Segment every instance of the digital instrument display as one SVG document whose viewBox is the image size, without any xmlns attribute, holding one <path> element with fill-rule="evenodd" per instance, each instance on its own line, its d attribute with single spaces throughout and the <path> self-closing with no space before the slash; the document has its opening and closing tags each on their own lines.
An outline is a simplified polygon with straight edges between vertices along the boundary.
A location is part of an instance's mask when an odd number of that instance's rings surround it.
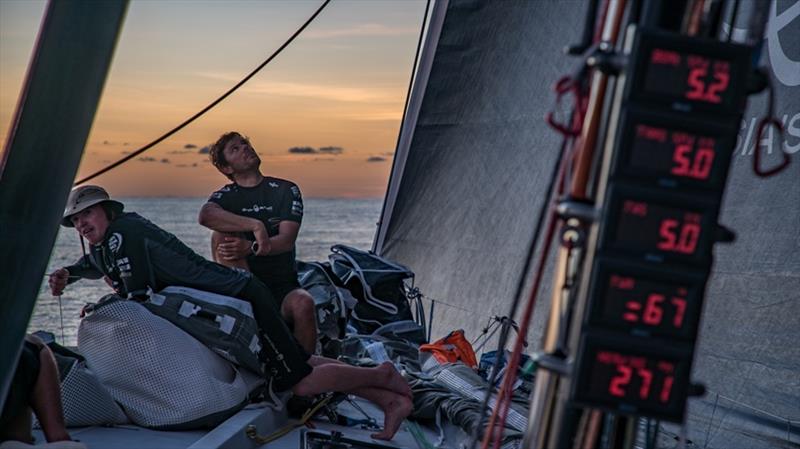
<svg viewBox="0 0 800 449">
<path fill-rule="evenodd" d="M 661 193 L 648 194 L 646 189 L 627 189 L 616 186 L 611 189 L 606 214 L 603 244 L 608 247 L 639 254 L 655 262 L 659 262 L 666 258 L 678 260 L 692 260 L 707 259 L 710 251 L 713 222 L 710 217 L 716 217 L 716 211 L 690 199 L 681 201 L 677 195 L 665 195 Z"/>
<path fill-rule="evenodd" d="M 667 103 L 670 108 L 686 112 L 696 109 L 705 111 L 741 113 L 745 105 L 746 91 L 746 79 L 751 69 L 750 49 L 745 45 L 700 39 L 660 32 L 640 30 L 637 43 L 632 52 L 632 93 L 636 98 Z"/>
<path fill-rule="evenodd" d="M 648 67 L 646 71 L 644 85 L 645 91 L 661 95 L 666 95 L 692 101 L 714 104 L 731 104 L 731 61 L 711 58 L 696 54 L 681 52 L 671 49 L 655 47 L 651 48 L 647 56 Z"/>
<path fill-rule="evenodd" d="M 680 270 L 655 271 L 637 266 L 601 258 L 596 263 L 592 286 L 588 317 L 589 324 L 619 331 L 627 331 L 629 335 L 690 339 L 694 338 L 701 307 L 702 291 L 705 278 L 702 274 Z"/>
<path fill-rule="evenodd" d="M 590 405 L 607 407 L 621 413 L 660 416 L 666 419 L 678 420 L 682 417 L 688 388 L 688 371 L 690 354 L 665 353 L 661 354 L 633 346 L 623 341 L 612 342 L 594 338 L 589 335 L 584 342 L 584 346 L 579 357 L 581 378 L 577 384 L 573 396 L 576 401 Z"/>
<path fill-rule="evenodd" d="M 667 128 L 638 124 L 635 128 L 631 158 L 631 163 L 634 167 L 638 166 L 655 171 L 662 171 L 676 177 L 683 177 L 703 181 L 707 181 L 710 177 L 717 152 L 717 142 L 713 137 L 700 136 L 681 131 L 671 130 Z"/>
<path fill-rule="evenodd" d="M 621 124 L 614 174 L 634 178 L 642 183 L 672 188 L 677 187 L 688 188 L 719 189 L 727 173 L 737 131 L 734 127 L 723 127 L 716 124 L 696 120 L 688 121 L 677 113 L 658 113 L 631 106 L 626 109 Z"/>
</svg>

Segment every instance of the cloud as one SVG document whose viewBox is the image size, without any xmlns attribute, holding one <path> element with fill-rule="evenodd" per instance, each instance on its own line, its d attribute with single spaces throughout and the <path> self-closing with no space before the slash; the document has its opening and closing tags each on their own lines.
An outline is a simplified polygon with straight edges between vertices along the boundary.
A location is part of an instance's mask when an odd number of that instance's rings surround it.
<svg viewBox="0 0 800 449">
<path fill-rule="evenodd" d="M 109 140 L 104 140 L 102 144 L 105 145 L 111 145 L 111 142 L 107 141 Z"/>
<path fill-rule="evenodd" d="M 394 156 L 394 152 L 386 152 L 381 154 L 384 156 Z"/>
<path fill-rule="evenodd" d="M 365 161 L 370 162 L 383 162 L 387 160 L 385 157 L 379 156 L 374 156 L 370 157 Z"/>
<path fill-rule="evenodd" d="M 305 146 L 303 147 L 292 147 L 288 149 L 289 154 L 290 153 L 297 154 L 317 154 L 318 152 L 319 151 L 312 147 Z"/>
<path fill-rule="evenodd" d="M 342 147 L 334 146 L 327 146 L 325 147 L 320 147 L 318 151 L 321 153 L 336 155 L 342 154 L 344 150 Z"/>
<path fill-rule="evenodd" d="M 350 28 L 346 28 L 323 30 L 315 30 L 309 31 L 304 34 L 304 38 L 315 39 L 324 39 L 336 37 L 380 37 L 384 36 L 413 35 L 419 34 L 419 29 L 408 27 L 403 28 L 371 23 L 372 24 L 360 24 Z"/>
<path fill-rule="evenodd" d="M 196 163 L 194 163 L 190 165 L 188 164 L 176 164 L 175 167 L 184 168 L 191 168 L 196 167 L 199 165 Z"/>
<path fill-rule="evenodd" d="M 210 152 L 210 146 L 205 146 L 198 150 L 199 155 L 200 154 L 209 154 Z"/>
<path fill-rule="evenodd" d="M 145 156 L 141 157 L 140 156 L 137 160 L 144 162 L 154 162 L 157 160 L 153 157 Z"/>
<path fill-rule="evenodd" d="M 390 119 L 398 121 L 402 114 L 402 97 L 398 97 L 396 89 L 388 87 L 354 87 L 350 85 L 317 84 L 293 82 L 267 81 L 251 82 L 241 88 L 247 93 L 310 98 L 346 102 L 365 103 L 400 104 L 397 108 L 393 108 L 388 118 L 383 118 L 388 114 L 383 114 L 378 119 L 370 116 L 374 114 L 367 114 L 365 119 L 380 120 Z M 236 74 L 213 72 L 203 72 L 196 75 L 206 78 L 234 82 L 240 81 L 241 74 Z"/>
<path fill-rule="evenodd" d="M 313 161 L 322 161 L 324 162 L 333 161 L 336 159 L 334 158 L 328 157 L 324 158 L 316 157 L 318 158 L 314 158 Z"/>
<path fill-rule="evenodd" d="M 161 163 L 168 164 L 170 163 L 170 160 L 166 158 L 162 158 L 160 161 Z"/>
<path fill-rule="evenodd" d="M 185 147 L 183 148 L 188 149 L 193 149 L 197 148 L 197 145 L 189 143 L 183 146 Z"/>
<path fill-rule="evenodd" d="M 121 154 L 126 155 L 133 153 L 130 151 L 121 151 Z"/>
<path fill-rule="evenodd" d="M 168 154 L 181 154 L 194 153 L 193 151 L 185 150 L 172 150 L 174 151 L 169 151 Z"/>
<path fill-rule="evenodd" d="M 126 142 L 122 145 L 124 146 L 128 146 L 129 144 L 130 143 Z"/>
</svg>

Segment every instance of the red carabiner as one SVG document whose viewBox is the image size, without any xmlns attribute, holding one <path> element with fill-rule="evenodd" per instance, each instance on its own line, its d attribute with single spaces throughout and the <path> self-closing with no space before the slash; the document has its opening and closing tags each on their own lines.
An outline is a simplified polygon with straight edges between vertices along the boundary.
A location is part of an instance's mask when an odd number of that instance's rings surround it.
<svg viewBox="0 0 800 449">
<path fill-rule="evenodd" d="M 567 125 L 556 120 L 554 111 L 550 111 L 546 116 L 546 120 L 549 125 L 557 131 L 567 137 L 574 137 L 579 135 L 581 131 L 582 119 L 581 109 L 582 105 L 582 100 L 579 89 L 575 80 L 569 76 L 564 76 L 557 81 L 553 89 L 556 94 L 556 99 L 555 103 L 556 109 L 561 103 L 562 97 L 568 93 L 572 92 L 575 98 L 575 107 L 576 115 L 574 116 L 572 125 Z"/>
</svg>

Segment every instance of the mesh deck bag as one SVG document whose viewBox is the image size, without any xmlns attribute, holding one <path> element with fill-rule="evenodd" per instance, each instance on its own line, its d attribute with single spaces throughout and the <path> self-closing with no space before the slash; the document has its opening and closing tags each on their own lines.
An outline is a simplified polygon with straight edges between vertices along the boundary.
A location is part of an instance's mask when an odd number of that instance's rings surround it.
<svg viewBox="0 0 800 449">
<path fill-rule="evenodd" d="M 52 335 L 46 332 L 36 332 L 35 335 L 45 341 L 52 352 L 59 370 L 61 397 L 66 427 L 76 427 L 123 424 L 128 422 L 127 417 L 87 364 L 85 358 L 79 354 L 54 342 Z M 33 428 L 41 428 L 40 424 L 34 415 Z"/>
<path fill-rule="evenodd" d="M 332 253 L 329 257 L 332 270 L 358 301 L 351 315 L 349 322 L 361 334 L 370 334 L 384 324 L 404 320 L 413 320 L 404 284 L 405 279 L 413 279 L 414 273 L 406 267 L 370 253 L 343 245 L 336 245 L 331 248 Z"/>
<path fill-rule="evenodd" d="M 262 367 L 258 357 L 261 347 L 258 335 L 258 327 L 253 315 L 251 303 L 230 297 L 185 287 L 170 286 L 155 294 L 150 293 L 150 299 L 143 305 L 151 312 L 167 320 L 191 335 L 228 361 L 246 368 L 255 373 L 262 373 Z"/>
<path fill-rule="evenodd" d="M 122 407 L 129 419 L 137 425 L 162 430 L 181 430 L 215 426 L 244 406 L 248 395 L 248 387 L 241 373 L 232 365 L 191 336 L 162 318 L 151 313 L 141 304 L 109 294 L 89 311 L 78 328 L 78 347 L 88 364 L 112 396 Z"/>
</svg>

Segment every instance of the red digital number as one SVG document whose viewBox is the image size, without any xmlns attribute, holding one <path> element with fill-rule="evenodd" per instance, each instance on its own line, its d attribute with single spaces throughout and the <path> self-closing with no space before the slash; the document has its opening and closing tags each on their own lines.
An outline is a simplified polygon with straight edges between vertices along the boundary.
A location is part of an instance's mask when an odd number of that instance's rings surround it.
<svg viewBox="0 0 800 449">
<path fill-rule="evenodd" d="M 700 231 L 700 226 L 696 223 L 684 223 L 681 227 L 681 223 L 675 219 L 664 219 L 660 225 L 659 234 L 662 239 L 657 243 L 657 248 L 661 250 L 690 254 L 695 251 L 699 239 Z"/>
<path fill-rule="evenodd" d="M 670 171 L 673 175 L 689 177 L 702 180 L 707 179 L 710 174 L 715 153 L 711 148 L 699 148 L 692 159 L 690 156 L 692 149 L 691 145 L 687 144 L 680 144 L 675 146 L 673 156 L 673 160 L 676 164 Z"/>
<path fill-rule="evenodd" d="M 727 89 L 729 82 L 729 73 L 721 70 L 714 73 L 714 80 L 707 89 L 703 79 L 707 76 L 707 67 L 702 66 L 691 68 L 687 79 L 687 83 L 690 89 L 684 96 L 688 99 L 698 101 L 705 101 L 710 103 L 719 104 L 722 100 L 719 94 Z"/>
<path fill-rule="evenodd" d="M 616 366 L 618 374 L 612 377 L 608 390 L 613 396 L 624 397 L 625 393 L 624 387 L 628 385 L 631 379 L 632 369 L 629 367 L 621 364 Z"/>
<path fill-rule="evenodd" d="M 726 90 L 728 86 L 729 80 L 729 74 L 725 72 L 716 72 L 714 74 L 715 82 L 711 84 L 705 97 L 706 101 L 717 104 L 721 103 L 721 98 L 718 94 Z"/>
<path fill-rule="evenodd" d="M 686 302 L 685 298 L 677 297 L 672 297 L 670 301 L 671 303 L 676 309 L 675 315 L 673 319 L 673 324 L 676 328 L 680 328 L 682 324 L 685 312 L 686 306 Z"/>
<path fill-rule="evenodd" d="M 656 326 L 660 324 L 663 316 L 663 310 L 660 305 L 665 299 L 664 295 L 653 293 L 648 296 L 643 314 L 643 320 L 645 324 Z"/>
<path fill-rule="evenodd" d="M 703 100 L 705 96 L 705 85 L 703 78 L 707 75 L 707 71 L 705 67 L 697 67 L 691 69 L 688 76 L 687 82 L 690 88 L 689 92 L 686 93 L 686 98 L 693 100 Z"/>
<path fill-rule="evenodd" d="M 673 385 L 674 380 L 673 376 L 666 376 L 664 381 L 660 395 L 660 400 L 665 403 L 669 402 L 670 397 L 671 393 L 671 389 Z"/>
<path fill-rule="evenodd" d="M 642 384 L 639 393 L 640 399 L 645 399 L 648 397 L 653 376 L 652 372 L 645 368 L 641 368 L 636 371 L 642 379 Z"/>
</svg>

